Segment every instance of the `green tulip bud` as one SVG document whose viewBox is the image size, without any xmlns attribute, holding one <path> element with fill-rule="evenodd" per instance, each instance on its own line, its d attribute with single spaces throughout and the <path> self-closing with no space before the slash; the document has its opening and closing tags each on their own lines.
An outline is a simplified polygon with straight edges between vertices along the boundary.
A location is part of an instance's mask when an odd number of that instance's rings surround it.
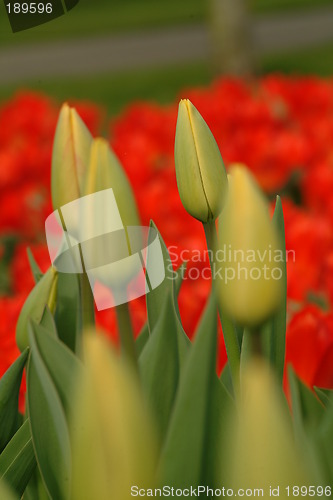
<svg viewBox="0 0 333 500">
<path fill-rule="evenodd" d="M 226 196 L 228 183 L 226 173 L 221 155 L 214 137 L 205 121 L 189 100 L 181 100 L 179 106 L 175 143 L 175 162 L 177 182 L 179 194 L 184 207 L 190 215 L 204 223 L 214 220 L 218 217 L 223 207 Z"/>
<path fill-rule="evenodd" d="M 52 265 L 35 286 L 27 298 L 20 313 L 16 328 L 16 343 L 21 352 L 29 345 L 28 334 L 28 325 L 30 320 L 34 320 L 35 322 L 39 323 L 42 317 L 45 307 L 48 306 L 51 312 L 54 312 L 56 304 L 57 287 L 58 275 L 56 270 Z"/>
<path fill-rule="evenodd" d="M 68 104 L 64 104 L 61 109 L 56 129 L 53 147 L 52 162 L 51 183 L 52 199 L 54 210 L 82 196 L 89 162 L 90 150 L 93 138 L 74 108 L 70 108 Z"/>
<path fill-rule="evenodd" d="M 94 233 L 108 235 L 102 239 L 100 238 L 97 245 L 93 243 L 84 251 L 84 257 L 89 270 L 90 279 L 99 281 L 111 289 L 120 301 L 119 293 L 125 292 L 127 285 L 138 273 L 136 260 L 129 261 L 124 259 L 133 252 L 136 253 L 141 241 L 137 241 L 140 236 L 139 230 L 135 243 L 135 248 L 131 248 L 130 241 L 127 231 L 128 226 L 139 226 L 140 222 L 134 196 L 128 179 L 119 161 L 105 139 L 97 138 L 92 143 L 88 174 L 85 189 L 85 196 L 112 188 L 116 203 L 115 212 L 108 206 L 108 198 L 100 197 L 96 203 L 94 199 L 86 200 L 80 215 L 85 224 L 80 227 L 80 241 L 87 240 L 87 235 Z M 119 225 L 124 231 L 115 231 L 113 237 L 109 238 L 110 227 Z M 98 263 L 114 263 L 118 261 L 117 265 L 99 267 Z"/>
<path fill-rule="evenodd" d="M 88 172 L 86 180 L 84 193 L 85 195 L 106 189 L 112 188 L 114 193 L 123 224 L 125 226 L 131 226 L 140 225 L 139 217 L 134 196 L 130 184 L 121 164 L 116 156 L 111 149 L 107 141 L 102 138 L 97 138 L 93 141 L 90 153 L 90 159 Z"/>
<path fill-rule="evenodd" d="M 216 256 L 216 264 L 219 269 L 217 287 L 221 304 L 225 311 L 241 325 L 256 328 L 272 315 L 281 303 L 283 290 L 282 269 L 283 255 L 279 245 L 277 230 L 270 217 L 268 203 L 252 176 L 245 167 L 238 165 L 230 169 L 231 176 L 226 206 L 219 220 L 219 238 Z"/>
<path fill-rule="evenodd" d="M 231 415 L 228 429 L 229 441 L 225 446 L 224 459 L 224 472 L 230 487 L 237 491 L 241 489 L 248 490 L 264 489 L 264 496 L 269 495 L 270 488 L 280 488 L 280 496 L 285 496 L 284 491 L 287 486 L 313 484 L 312 472 L 308 470 L 297 449 L 292 435 L 290 418 L 284 399 L 282 390 L 278 387 L 274 375 L 261 360 L 255 359 L 245 366 L 242 381 L 242 393 L 238 408 L 238 415 Z"/>
<path fill-rule="evenodd" d="M 136 485 L 141 488 L 153 488 L 155 483 L 156 445 L 152 422 L 145 406 L 144 400 L 131 367 L 113 353 L 102 335 L 87 335 L 84 339 L 84 349 L 83 353 L 86 369 L 78 383 L 75 408 L 72 425 L 73 477 L 71 498 L 89 498 L 127 500 L 130 496 L 131 486 Z"/>
</svg>

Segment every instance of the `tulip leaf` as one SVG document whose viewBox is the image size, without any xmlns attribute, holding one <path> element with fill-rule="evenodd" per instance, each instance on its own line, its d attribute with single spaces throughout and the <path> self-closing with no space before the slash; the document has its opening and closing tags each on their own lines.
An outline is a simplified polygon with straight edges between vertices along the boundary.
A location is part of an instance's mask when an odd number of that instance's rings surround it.
<svg viewBox="0 0 333 500">
<path fill-rule="evenodd" d="M 27 419 L 12 438 L 3 451 L 0 456 L 0 480 L 4 480 L 12 489 L 18 495 L 21 497 L 29 481 L 36 466 L 36 462 L 30 430 L 29 422 Z"/>
<path fill-rule="evenodd" d="M 318 457 L 317 461 L 320 465 L 321 472 L 322 476 L 322 482 L 326 482 L 328 484 L 333 484 L 333 456 L 332 452 L 333 442 L 333 405 L 331 404 L 325 413 L 322 423 L 316 434 L 317 456 Z"/>
<path fill-rule="evenodd" d="M 67 498 L 70 487 L 71 452 L 68 425 L 61 397 L 58 392 L 56 382 L 54 381 L 42 354 L 45 346 L 41 349 L 36 337 L 40 340 L 48 335 L 41 326 L 30 323 L 29 330 L 29 339 L 31 347 L 31 357 L 29 361 L 27 379 L 27 393 L 28 413 L 30 421 L 31 431 L 36 457 L 45 486 L 51 498 Z M 62 360 L 57 367 L 62 372 Z M 48 340 L 54 341 L 53 337 L 48 336 Z M 39 332 L 36 336 L 36 330 Z"/>
<path fill-rule="evenodd" d="M 216 483 L 220 470 L 222 429 L 225 422 L 226 413 L 232 400 L 218 379 L 215 372 L 217 341 L 217 325 L 216 300 L 212 294 L 199 325 L 194 342 L 190 350 L 181 379 L 161 460 L 163 484 L 171 484 L 175 487 L 186 487 L 209 483 L 212 487 Z"/>
<path fill-rule="evenodd" d="M 290 388 L 293 418 L 295 438 L 300 449 L 307 461 L 309 469 L 314 471 L 320 484 L 326 479 L 329 477 L 333 478 L 333 459 L 332 455 L 333 435 L 333 427 L 332 423 L 333 417 L 332 413 L 327 410 L 311 390 L 304 385 L 298 378 L 290 365 L 288 368 L 288 376 Z M 327 474 L 327 469 L 330 469 L 332 475 Z M 326 420 L 330 412 L 330 420 Z M 326 464 L 324 468 L 323 463 Z"/>
<path fill-rule="evenodd" d="M 152 331 L 159 319 L 159 313 L 166 297 L 171 290 L 174 297 L 178 291 L 174 289 L 180 287 L 179 278 L 182 274 L 177 272 L 177 285 L 175 285 L 175 273 L 173 269 L 173 265 L 167 248 L 155 224 L 151 220 L 150 227 L 152 230 L 150 234 L 152 234 L 154 238 L 156 231 L 161 245 L 165 272 L 165 277 L 162 283 L 156 288 L 146 295 L 148 322 L 150 331 Z M 149 251 L 148 249 L 147 260 L 149 262 Z M 151 243 L 151 236 L 149 235 L 148 241 Z M 175 307 L 177 311 L 177 307 L 175 303 Z"/>
<path fill-rule="evenodd" d="M 74 352 L 76 352 L 78 345 L 78 337 L 80 318 L 79 320 L 80 303 L 79 280 L 77 274 L 59 273 L 58 276 L 58 295 L 57 306 L 55 314 L 55 320 L 60 339 Z"/>
<path fill-rule="evenodd" d="M 333 390 L 331 389 L 329 389 L 314 387 L 315 392 L 318 397 L 322 403 L 325 407 L 329 407 L 329 406 L 333 405 Z"/>
<path fill-rule="evenodd" d="M 179 281 L 181 274 L 179 272 L 177 281 L 175 284 L 175 275 L 169 253 L 163 240 L 154 223 L 152 221 L 150 227 L 156 231 L 161 245 L 165 270 L 165 278 L 163 283 L 146 295 L 147 308 L 148 324 L 150 333 L 152 333 L 159 319 L 160 313 L 168 295 L 171 295 L 173 308 L 177 317 L 176 323 L 178 344 L 178 348 L 181 358 L 185 359 L 190 342 L 183 328 L 181 323 L 176 294 L 180 286 Z M 149 250 L 147 258 L 149 260 Z"/>
<path fill-rule="evenodd" d="M 9 368 L 2 377 L 0 381 L 0 452 L 2 451 L 17 430 L 18 424 L 18 405 L 19 393 L 23 371 L 28 357 L 28 349 L 26 349 Z"/>
<path fill-rule="evenodd" d="M 171 260 L 168 251 L 162 238 L 155 225 L 152 220 L 149 227 L 153 229 L 149 232 L 148 241 L 147 266 L 148 267 L 150 257 L 149 246 L 152 242 L 152 238 L 155 238 L 155 231 L 158 231 L 158 236 L 162 251 L 165 273 L 165 278 L 161 284 L 146 295 L 146 299 L 148 322 L 150 333 L 152 332 L 159 318 L 159 312 L 161 311 L 161 307 L 165 299 L 171 289 L 173 294 L 173 269 Z"/>
<path fill-rule="evenodd" d="M 231 372 L 229 362 L 227 362 L 224 367 L 220 375 L 219 379 L 221 383 L 227 391 L 231 397 L 234 397 L 233 385 L 232 384 Z"/>
<path fill-rule="evenodd" d="M 31 291 L 26 300 L 21 310 L 16 327 L 16 344 L 22 352 L 29 344 L 28 339 L 28 324 L 30 319 L 40 322 L 47 304 L 54 305 L 55 297 L 55 292 L 57 284 L 57 271 L 51 266 Z"/>
<path fill-rule="evenodd" d="M 180 291 L 181 286 L 183 282 L 183 280 L 186 270 L 187 266 L 187 262 L 185 261 L 175 270 L 176 274 L 174 287 L 175 299 L 177 298 Z"/>
<path fill-rule="evenodd" d="M 25 490 L 24 495 L 24 500 L 49 500 L 49 497 L 44 485 L 42 478 L 39 471 L 38 467 L 36 467 Z"/>
<path fill-rule="evenodd" d="M 165 436 L 174 402 L 178 385 L 181 359 L 178 350 L 176 317 L 172 303 L 172 299 L 169 294 L 165 303 L 159 319 L 139 359 L 140 374 L 143 387 L 156 418 L 162 438 L 162 440 Z"/>
<path fill-rule="evenodd" d="M 81 362 L 65 344 L 56 338 L 52 337 L 42 326 L 32 322 L 32 327 L 35 344 L 40 356 L 44 363 L 47 370 L 51 377 L 59 396 L 68 421 L 70 420 L 71 413 L 73 405 L 73 387 L 77 379 L 82 368 Z"/>
<path fill-rule="evenodd" d="M 276 227 L 279 239 L 279 247 L 283 261 L 281 264 L 283 285 L 283 296 L 281 301 L 281 305 L 271 320 L 264 326 L 263 336 L 264 344 L 266 347 L 265 351 L 271 364 L 275 369 L 278 379 L 282 386 L 283 380 L 285 353 L 286 324 L 287 310 L 287 280 L 286 257 L 285 233 L 283 212 L 281 200 L 279 196 L 277 196 L 273 218 L 272 220 Z"/>
<path fill-rule="evenodd" d="M 55 323 L 54 318 L 48 306 L 46 306 L 43 313 L 42 317 L 40 321 L 40 325 L 44 327 L 50 335 L 54 337 L 54 338 L 58 338 L 57 328 Z"/>
<path fill-rule="evenodd" d="M 30 266 L 35 282 L 36 285 L 43 276 L 43 274 L 34 257 L 30 248 L 27 248 L 27 253 Z"/>
<path fill-rule="evenodd" d="M 323 417 L 325 410 L 324 406 L 310 389 L 305 386 L 298 378 L 291 367 L 289 367 L 288 372 L 292 403 L 292 408 L 294 417 L 295 425 L 299 427 L 300 429 L 315 428 L 319 425 Z"/>
</svg>

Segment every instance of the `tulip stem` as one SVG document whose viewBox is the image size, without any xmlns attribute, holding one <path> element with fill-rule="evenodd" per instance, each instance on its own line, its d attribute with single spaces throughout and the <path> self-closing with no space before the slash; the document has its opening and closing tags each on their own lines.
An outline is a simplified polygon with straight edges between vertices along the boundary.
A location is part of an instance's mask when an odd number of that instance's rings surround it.
<svg viewBox="0 0 333 500">
<path fill-rule="evenodd" d="M 232 321 L 228 316 L 224 314 L 219 301 L 218 300 L 218 311 L 221 323 L 228 360 L 230 368 L 231 376 L 235 395 L 237 396 L 239 389 L 240 359 L 240 347 L 236 329 Z M 209 256 L 212 275 L 212 286 L 215 288 L 214 274 L 215 264 L 214 265 L 215 257 L 214 249 L 216 248 L 217 235 L 215 221 L 211 221 L 206 223 L 203 223 Z"/>
<path fill-rule="evenodd" d="M 138 368 L 136 350 L 135 346 L 134 335 L 129 309 L 128 303 L 124 303 L 115 307 L 116 311 L 121 347 L 122 354 L 129 360 L 138 373 Z"/>
<path fill-rule="evenodd" d="M 80 289 L 81 311 L 81 322 L 82 330 L 91 327 L 95 326 L 94 307 L 94 300 L 93 295 L 89 281 L 86 272 L 84 272 L 79 274 L 80 284 Z"/>
</svg>

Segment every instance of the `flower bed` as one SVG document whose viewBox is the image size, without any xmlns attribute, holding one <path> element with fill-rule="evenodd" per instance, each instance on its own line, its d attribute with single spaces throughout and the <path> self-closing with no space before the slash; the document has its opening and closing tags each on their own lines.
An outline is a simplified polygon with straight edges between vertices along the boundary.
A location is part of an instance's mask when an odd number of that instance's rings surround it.
<svg viewBox="0 0 333 500">
<path fill-rule="evenodd" d="M 190 99 L 206 120 L 217 140 L 226 166 L 236 162 L 247 164 L 267 194 L 282 193 L 286 232 L 287 249 L 294 252 L 288 262 L 288 300 L 289 324 L 287 334 L 287 360 L 292 363 L 298 375 L 309 385 L 333 387 L 333 326 L 330 310 L 333 299 L 333 204 L 331 196 L 333 181 L 333 81 L 314 78 L 289 78 L 278 76 L 268 76 L 258 81 L 248 83 L 227 79 L 215 81 L 209 88 L 184 90 L 181 95 Z M 49 266 L 49 257 L 44 241 L 44 221 L 52 210 L 49 193 L 51 149 L 59 106 L 41 94 L 21 93 L 2 105 L 0 111 L 0 187 L 2 206 L 0 214 L 1 252 L 9 271 L 3 268 L 2 293 L 0 300 L 1 317 L 0 344 L 0 375 L 5 371 L 18 354 L 15 344 L 15 326 L 20 308 L 33 284 L 25 248 L 28 244 L 43 271 Z M 179 198 L 174 170 L 173 148 L 177 111 L 176 103 L 163 107 L 155 104 L 135 103 L 110 123 L 110 140 L 128 175 L 136 197 L 142 222 L 147 225 L 152 216 L 170 250 L 174 266 L 179 265 L 181 256 L 189 259 L 186 278 L 180 293 L 179 304 L 184 327 L 191 338 L 210 289 L 210 281 L 202 276 L 202 271 L 210 265 L 204 253 L 203 232 L 201 225 L 186 213 Z M 106 124 L 103 110 L 89 103 L 75 103 L 79 113 L 94 135 Z M 97 320 L 117 343 L 116 321 L 112 309 L 97 314 Z M 130 304 L 135 332 L 139 332 L 145 320 L 145 300 L 139 299 Z M 227 360 L 220 334 L 219 373 Z"/>
</svg>

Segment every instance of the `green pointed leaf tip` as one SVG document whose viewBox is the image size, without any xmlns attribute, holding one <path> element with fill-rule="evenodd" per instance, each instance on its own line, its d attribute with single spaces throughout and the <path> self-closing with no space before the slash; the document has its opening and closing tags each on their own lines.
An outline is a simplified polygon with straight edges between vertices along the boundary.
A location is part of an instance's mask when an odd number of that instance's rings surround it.
<svg viewBox="0 0 333 500">
<path fill-rule="evenodd" d="M 28 324 L 30 319 L 39 323 L 42 317 L 46 305 L 48 305 L 52 313 L 54 311 L 56 302 L 56 295 L 58 274 L 55 268 L 51 266 L 46 273 L 35 286 L 27 298 L 24 304 L 17 322 L 16 331 L 16 344 L 22 352 L 29 344 L 28 335 Z"/>
<path fill-rule="evenodd" d="M 35 284 L 42 278 L 43 274 L 34 257 L 30 248 L 27 248 L 27 253 L 30 266 L 31 270 L 32 273 L 34 278 Z"/>
<path fill-rule="evenodd" d="M 315 392 L 319 399 L 325 407 L 329 407 L 333 405 L 333 390 L 331 389 L 321 388 L 314 386 L 314 388 Z"/>
<path fill-rule="evenodd" d="M 26 349 L 17 359 L 6 372 L 0 380 L 0 453 L 16 431 L 18 416 L 18 404 L 19 392 L 21 384 L 22 375 L 28 356 L 28 349 Z"/>
<path fill-rule="evenodd" d="M 53 315 L 52 314 L 48 306 L 46 306 L 43 313 L 40 323 L 40 324 L 48 333 L 50 335 L 55 338 L 58 338 L 57 330 Z"/>
<path fill-rule="evenodd" d="M 222 433 L 222 429 L 227 410 L 232 401 L 227 392 L 217 378 L 215 371 L 217 340 L 217 327 L 216 304 L 215 298 L 211 298 L 207 306 L 197 331 L 194 342 L 190 350 L 181 380 L 161 461 L 161 471 L 163 484 L 172 484 L 176 487 L 184 487 L 192 485 L 205 484 L 213 485 L 218 482 Z"/>
<path fill-rule="evenodd" d="M 62 405 L 65 412 L 67 421 L 69 422 L 73 409 L 73 391 L 82 370 L 83 366 L 79 360 L 72 352 L 69 348 L 56 337 L 49 333 L 43 326 L 32 322 L 31 327 L 34 338 L 34 346 L 32 349 L 32 354 L 34 357 L 36 349 L 38 349 L 38 353 L 52 379 L 54 385 L 61 400 Z"/>
</svg>

